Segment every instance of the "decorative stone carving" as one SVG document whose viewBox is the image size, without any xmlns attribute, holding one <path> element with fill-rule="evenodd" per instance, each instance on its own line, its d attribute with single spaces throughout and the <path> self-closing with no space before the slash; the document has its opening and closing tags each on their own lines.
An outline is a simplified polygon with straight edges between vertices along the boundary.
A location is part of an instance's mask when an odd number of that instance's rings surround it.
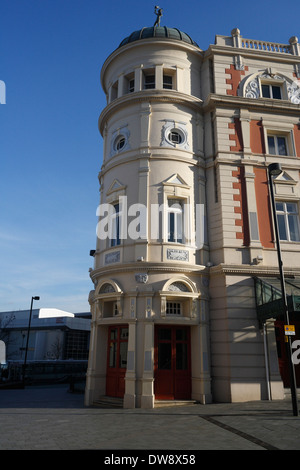
<svg viewBox="0 0 300 470">
<path fill-rule="evenodd" d="M 300 104 L 300 89 L 294 81 L 292 84 L 288 84 L 287 87 L 288 96 L 290 101 L 294 104 Z"/>
<path fill-rule="evenodd" d="M 105 255 L 105 264 L 115 263 L 120 262 L 120 251 L 116 251 L 116 252 L 109 253 Z"/>
<path fill-rule="evenodd" d="M 188 261 L 189 259 L 189 252 L 186 250 L 171 249 L 167 249 L 167 259 L 174 260 L 184 261 Z"/>
<path fill-rule="evenodd" d="M 100 289 L 99 294 L 103 294 L 108 293 L 115 292 L 115 290 L 111 284 L 106 283 L 106 284 L 103 285 Z"/>
<path fill-rule="evenodd" d="M 88 301 L 90 305 L 94 302 L 95 296 L 95 290 L 91 290 L 89 293 Z"/>
<path fill-rule="evenodd" d="M 245 93 L 245 97 L 248 98 L 256 99 L 259 98 L 260 94 L 258 79 L 256 78 L 248 83 L 246 87 Z"/>
<path fill-rule="evenodd" d="M 257 76 L 247 84 L 245 91 L 245 97 L 248 98 L 256 99 L 260 97 L 259 79 L 263 79 L 282 80 L 286 83 L 288 98 L 293 104 L 300 104 L 300 88 L 296 82 L 290 82 L 283 76 L 271 73 L 271 71 L 267 71 Z"/>
<path fill-rule="evenodd" d="M 243 63 L 243 59 L 241 55 L 238 55 L 234 57 L 235 65 L 235 69 L 238 70 L 243 71 L 245 68 Z"/>
<path fill-rule="evenodd" d="M 130 133 L 128 129 L 127 124 L 125 125 L 119 129 L 118 129 L 112 133 L 111 141 L 110 156 L 111 157 L 121 151 L 124 151 L 130 149 L 129 143 L 129 139 Z M 122 144 L 118 150 L 117 146 L 118 142 L 122 137 L 124 140 Z"/>
<path fill-rule="evenodd" d="M 189 290 L 185 284 L 181 282 L 174 282 L 168 287 L 168 291 L 173 291 L 188 292 Z"/>
<path fill-rule="evenodd" d="M 187 149 L 189 148 L 188 139 L 188 135 L 186 127 L 186 124 L 182 122 L 176 122 L 173 120 L 165 120 L 165 124 L 162 128 L 162 137 L 160 145 L 164 147 L 175 147 Z M 173 142 L 169 139 L 169 135 L 171 131 L 175 131 L 179 134 L 181 138 L 181 142 L 176 142 L 178 143 Z"/>
<path fill-rule="evenodd" d="M 148 279 L 148 275 L 145 273 L 137 273 L 136 275 L 135 273 L 135 278 L 136 282 L 141 283 L 147 283 Z"/>
</svg>

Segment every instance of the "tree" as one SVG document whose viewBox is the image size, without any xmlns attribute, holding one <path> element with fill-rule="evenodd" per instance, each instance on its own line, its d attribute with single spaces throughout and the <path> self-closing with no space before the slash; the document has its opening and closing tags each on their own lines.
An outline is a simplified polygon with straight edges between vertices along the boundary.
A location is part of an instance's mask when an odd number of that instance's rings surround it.
<svg viewBox="0 0 300 470">
<path fill-rule="evenodd" d="M 54 358 L 55 359 L 60 359 L 62 351 L 63 351 L 63 347 L 61 339 L 57 336 L 54 342 L 53 344 L 52 342 L 50 353 L 52 358 L 53 356 Z"/>
</svg>

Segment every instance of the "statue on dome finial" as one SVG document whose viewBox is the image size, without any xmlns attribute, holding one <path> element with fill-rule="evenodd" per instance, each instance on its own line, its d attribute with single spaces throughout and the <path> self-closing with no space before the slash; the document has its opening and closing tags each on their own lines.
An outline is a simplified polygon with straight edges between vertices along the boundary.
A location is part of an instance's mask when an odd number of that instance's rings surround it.
<svg viewBox="0 0 300 470">
<path fill-rule="evenodd" d="M 154 12 L 157 16 L 157 18 L 154 24 L 154 28 L 156 26 L 160 26 L 160 22 L 162 14 L 162 10 L 159 6 L 155 6 L 155 8 Z"/>
</svg>

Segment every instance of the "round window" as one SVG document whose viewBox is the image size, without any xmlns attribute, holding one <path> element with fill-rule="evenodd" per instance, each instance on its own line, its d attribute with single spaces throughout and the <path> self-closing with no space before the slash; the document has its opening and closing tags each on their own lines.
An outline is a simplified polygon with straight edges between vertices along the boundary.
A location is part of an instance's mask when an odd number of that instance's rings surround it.
<svg viewBox="0 0 300 470">
<path fill-rule="evenodd" d="M 114 147 L 116 151 L 118 151 L 122 150 L 122 149 L 125 145 L 126 141 L 124 136 L 122 135 L 118 136 L 115 140 Z"/>
<path fill-rule="evenodd" d="M 184 137 L 182 133 L 177 129 L 173 129 L 169 132 L 168 137 L 168 139 L 171 143 L 176 144 L 180 144 L 184 141 Z"/>
</svg>

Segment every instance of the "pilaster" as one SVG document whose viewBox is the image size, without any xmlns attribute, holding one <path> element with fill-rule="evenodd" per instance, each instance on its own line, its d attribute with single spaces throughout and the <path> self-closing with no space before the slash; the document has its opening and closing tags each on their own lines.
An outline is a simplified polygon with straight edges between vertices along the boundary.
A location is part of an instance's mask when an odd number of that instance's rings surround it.
<svg viewBox="0 0 300 470">
<path fill-rule="evenodd" d="M 154 408 L 154 352 L 153 348 L 154 342 L 154 322 L 148 322 L 144 324 L 144 355 L 143 366 L 142 381 L 141 404 L 141 408 Z"/>
<path fill-rule="evenodd" d="M 123 403 L 123 408 L 135 408 L 136 394 L 136 340 L 136 322 L 130 322 L 128 325 L 128 341 L 127 364 L 127 368 L 125 378 L 125 391 Z"/>
</svg>

